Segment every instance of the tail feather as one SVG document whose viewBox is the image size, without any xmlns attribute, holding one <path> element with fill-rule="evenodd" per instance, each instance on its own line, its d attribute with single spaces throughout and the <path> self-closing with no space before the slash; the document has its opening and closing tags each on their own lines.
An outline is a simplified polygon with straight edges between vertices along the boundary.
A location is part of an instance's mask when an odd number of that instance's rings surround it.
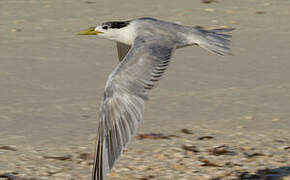
<svg viewBox="0 0 290 180">
<path fill-rule="evenodd" d="M 232 28 L 221 28 L 217 29 L 207 30 L 202 29 L 198 29 L 199 32 L 201 36 L 198 41 L 197 44 L 201 47 L 215 54 L 222 55 L 222 56 L 227 54 L 230 55 L 231 55 L 230 48 L 230 42 L 229 38 L 233 37 L 232 36 L 228 34 L 222 34 L 225 32 L 229 32 L 235 30 Z"/>
</svg>

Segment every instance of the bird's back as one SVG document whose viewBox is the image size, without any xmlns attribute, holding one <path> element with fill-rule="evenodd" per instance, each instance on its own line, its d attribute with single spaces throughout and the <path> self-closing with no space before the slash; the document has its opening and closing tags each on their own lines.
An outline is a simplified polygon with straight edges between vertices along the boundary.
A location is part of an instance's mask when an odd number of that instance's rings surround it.
<svg viewBox="0 0 290 180">
<path fill-rule="evenodd" d="M 136 27 L 137 36 L 141 36 L 145 39 L 150 39 L 155 40 L 161 38 L 164 40 L 167 40 L 173 42 L 178 46 L 180 45 L 184 45 L 188 43 L 187 36 L 192 33 L 192 27 L 180 25 L 175 23 L 169 22 L 148 17 L 142 17 L 144 18 L 140 18 L 132 20 L 132 23 L 134 23 Z"/>
</svg>

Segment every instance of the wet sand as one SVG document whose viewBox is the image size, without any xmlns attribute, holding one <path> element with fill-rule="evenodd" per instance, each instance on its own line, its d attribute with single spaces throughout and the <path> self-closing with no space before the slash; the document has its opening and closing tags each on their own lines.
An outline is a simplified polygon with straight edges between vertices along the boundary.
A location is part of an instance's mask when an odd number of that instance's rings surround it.
<svg viewBox="0 0 290 180">
<path fill-rule="evenodd" d="M 219 57 L 209 53 L 199 47 L 189 47 L 176 51 L 168 70 L 159 84 L 150 94 L 150 101 L 146 102 L 144 121 L 138 133 L 160 133 L 180 136 L 169 140 L 133 140 L 124 156 L 117 164 L 112 176 L 121 179 L 135 179 L 140 176 L 150 179 L 183 179 L 239 178 L 243 172 L 265 169 L 286 169 L 285 173 L 278 173 L 279 177 L 289 177 L 290 118 L 290 66 L 289 53 L 290 35 L 289 12 L 290 2 L 283 0 L 244 0 L 236 1 L 224 0 L 206 4 L 199 1 L 138 1 L 128 0 L 116 5 L 115 1 L 95 0 L 88 1 L 66 0 L 61 1 L 53 0 L 42 1 L 32 0 L 1 0 L 0 6 L 0 173 L 18 172 L 20 177 L 31 177 L 45 179 L 88 179 L 91 164 L 90 159 L 78 160 L 81 153 L 93 153 L 97 122 L 97 115 L 107 77 L 118 62 L 114 43 L 107 40 L 75 35 L 78 31 L 105 21 L 129 19 L 138 17 L 149 16 L 194 26 L 214 27 L 227 26 L 236 28 L 232 40 L 233 56 Z M 223 176 L 218 174 L 220 168 L 233 172 L 235 168 L 226 166 L 214 167 L 201 166 L 199 159 L 200 155 L 213 162 L 219 163 L 216 158 L 220 158 L 223 165 L 237 159 L 241 173 Z M 225 144 L 236 152 L 235 156 L 222 155 L 217 157 L 209 154 L 208 150 Z M 174 169 L 165 162 L 169 158 L 183 161 L 187 170 Z M 185 144 L 191 144 L 200 149 L 200 154 L 184 154 L 187 151 L 181 148 Z M 266 156 L 257 156 L 258 160 L 254 162 L 244 161 L 245 153 L 260 153 Z M 62 161 L 42 158 L 53 155 L 57 156 L 72 155 L 71 160 Z M 153 152 L 166 153 L 164 149 L 168 150 L 168 157 L 163 159 L 156 158 Z M 153 167 L 162 167 L 161 173 L 146 169 L 151 163 Z M 193 131 L 192 136 L 180 132 L 183 127 Z M 207 135 L 215 138 L 199 142 L 198 138 Z M 1 146 L 13 147 L 17 151 L 1 149 Z M 52 169 L 47 163 L 56 168 L 55 173 L 47 173 Z M 170 155 L 177 150 L 177 158 Z M 122 171 L 120 167 L 130 169 Z M 245 145 L 248 150 L 242 150 Z M 137 170 L 133 168 L 143 166 Z"/>
</svg>

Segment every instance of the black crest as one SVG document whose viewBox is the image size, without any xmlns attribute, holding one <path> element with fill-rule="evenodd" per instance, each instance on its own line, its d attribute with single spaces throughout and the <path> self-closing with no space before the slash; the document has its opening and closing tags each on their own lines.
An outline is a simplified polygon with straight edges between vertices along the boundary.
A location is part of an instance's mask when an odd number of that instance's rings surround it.
<svg viewBox="0 0 290 180">
<path fill-rule="evenodd" d="M 101 25 L 106 26 L 108 26 L 110 28 L 115 28 L 119 29 L 127 26 L 130 22 L 131 21 L 113 21 L 111 22 L 106 22 Z"/>
</svg>

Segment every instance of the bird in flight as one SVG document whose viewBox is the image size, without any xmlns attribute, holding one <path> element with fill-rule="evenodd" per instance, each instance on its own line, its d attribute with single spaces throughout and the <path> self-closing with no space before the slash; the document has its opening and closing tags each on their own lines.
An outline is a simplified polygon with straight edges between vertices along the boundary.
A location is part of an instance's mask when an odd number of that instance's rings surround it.
<svg viewBox="0 0 290 180">
<path fill-rule="evenodd" d="M 94 35 L 111 40 L 116 41 L 119 60 L 120 62 L 109 76 L 105 86 L 104 96 L 101 105 L 99 114 L 98 131 L 94 161 L 92 180 L 105 180 L 107 170 L 111 170 L 124 149 L 134 134 L 135 134 L 140 123 L 143 119 L 144 101 L 148 99 L 148 91 L 153 88 L 164 73 L 168 66 L 171 58 L 175 50 L 187 46 L 197 45 L 215 54 L 220 55 L 230 54 L 230 39 L 231 35 L 225 33 L 234 30 L 230 28 L 223 28 L 207 30 L 200 28 L 181 25 L 174 23 L 160 20 L 153 18 L 146 17 L 125 21 L 115 21 L 107 22 L 79 33 L 81 35 Z"/>
</svg>

